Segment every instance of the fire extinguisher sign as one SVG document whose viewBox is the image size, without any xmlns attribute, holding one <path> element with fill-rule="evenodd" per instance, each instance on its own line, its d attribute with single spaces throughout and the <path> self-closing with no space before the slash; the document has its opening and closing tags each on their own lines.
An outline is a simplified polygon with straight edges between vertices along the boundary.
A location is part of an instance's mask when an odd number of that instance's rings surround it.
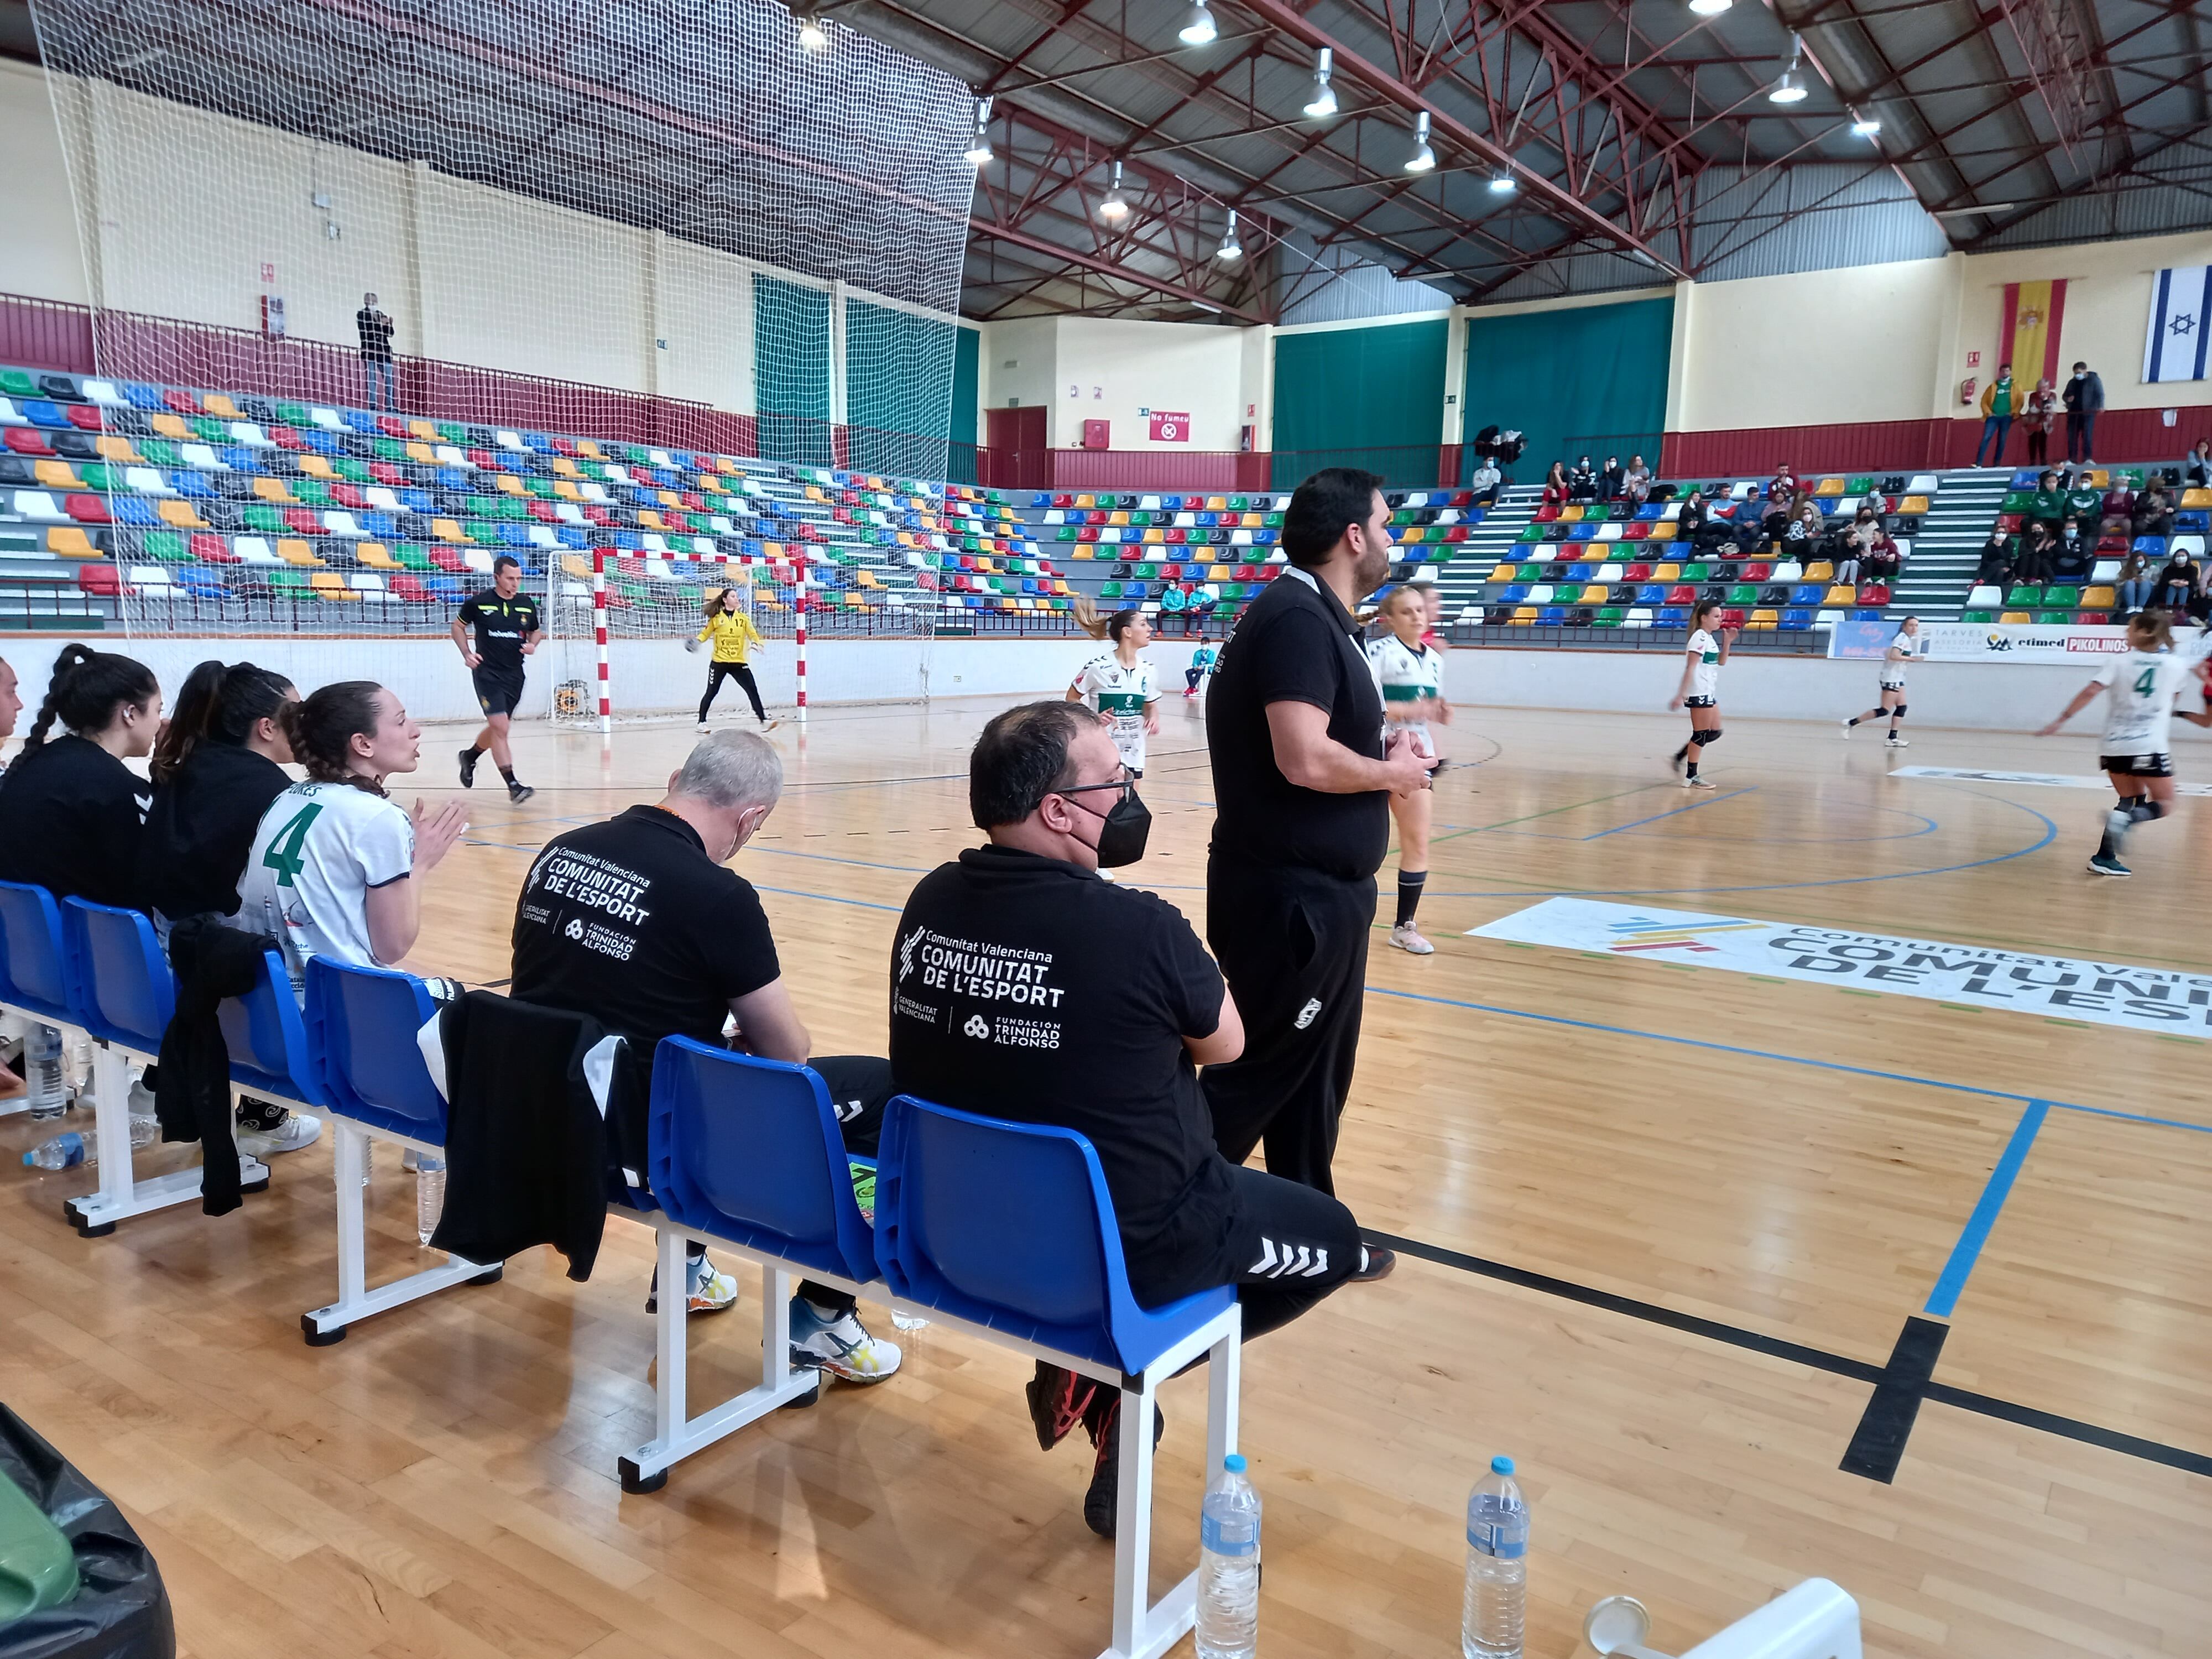
<svg viewBox="0 0 2212 1659">
<path fill-rule="evenodd" d="M 1157 442 L 1189 442 L 1190 418 L 1188 413 L 1156 410 L 1149 412 L 1149 431 L 1151 440 Z"/>
</svg>

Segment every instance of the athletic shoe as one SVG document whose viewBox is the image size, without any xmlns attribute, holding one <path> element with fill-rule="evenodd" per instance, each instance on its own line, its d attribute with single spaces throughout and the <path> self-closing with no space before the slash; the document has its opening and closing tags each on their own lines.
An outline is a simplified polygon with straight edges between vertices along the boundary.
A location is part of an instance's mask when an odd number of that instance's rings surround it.
<svg viewBox="0 0 2212 1659">
<path fill-rule="evenodd" d="M 481 757 L 481 751 L 465 747 L 459 752 L 459 781 L 464 788 L 472 788 L 477 763 Z"/>
<path fill-rule="evenodd" d="M 709 723 L 702 720 L 696 724 L 696 730 L 700 732 L 708 732 L 710 729 Z"/>
<path fill-rule="evenodd" d="M 1682 779 L 1682 787 L 1687 789 L 1717 790 L 1717 785 L 1701 775 L 1693 776 L 1686 775 Z"/>
<path fill-rule="evenodd" d="M 902 1357 L 897 1345 L 868 1335 L 853 1310 L 827 1320 L 802 1297 L 794 1296 L 790 1307 L 791 1362 L 797 1366 L 823 1370 L 849 1382 L 870 1383 L 884 1381 L 897 1371 Z"/>
<path fill-rule="evenodd" d="M 1041 1449 L 1050 1451 L 1085 1419 L 1101 1386 L 1093 1379 L 1040 1360 L 1036 1364 L 1035 1378 L 1024 1387 L 1030 1418 Z"/>
<path fill-rule="evenodd" d="M 254 1108 L 240 1112 L 234 1141 L 239 1152 L 260 1158 L 298 1150 L 315 1142 L 321 1132 L 321 1122 L 316 1117 L 269 1103 L 255 1103 Z"/>
<path fill-rule="evenodd" d="M 1363 1246 L 1363 1261 L 1361 1267 L 1349 1276 L 1349 1282 L 1373 1282 L 1388 1277 L 1395 1269 L 1396 1259 L 1394 1250 L 1370 1244 Z"/>
<path fill-rule="evenodd" d="M 2126 878 L 2131 874 L 2130 870 L 2114 855 L 2100 852 L 2090 860 L 2087 867 L 2089 872 L 2106 877 Z"/>
<path fill-rule="evenodd" d="M 763 733 L 775 730 L 781 726 L 781 722 L 779 719 L 769 719 L 762 721 L 759 728 Z"/>
<path fill-rule="evenodd" d="M 1886 747 L 1892 749 L 1903 749 L 1910 746 L 1909 741 L 1900 737 L 1893 735 L 1886 739 Z"/>
<path fill-rule="evenodd" d="M 1418 933 L 1411 922 L 1395 926 L 1388 937 L 1388 944 L 1417 956 L 1433 954 L 1434 945 Z"/>
<path fill-rule="evenodd" d="M 1846 718 L 1840 722 L 1840 736 L 1844 740 L 1849 740 L 1856 723 L 1855 720 Z"/>
<path fill-rule="evenodd" d="M 702 1255 L 694 1273 L 687 1262 L 687 1275 L 691 1285 L 687 1298 L 687 1314 L 694 1316 L 720 1312 L 736 1304 L 739 1291 L 735 1280 Z M 649 1314 L 657 1312 L 657 1267 L 653 1285 L 650 1288 L 645 1308 Z"/>
<path fill-rule="evenodd" d="M 531 799 L 537 793 L 532 787 L 517 782 L 509 785 L 508 793 L 511 802 L 520 804 Z"/>
<path fill-rule="evenodd" d="M 1115 1537 L 1118 1504 L 1118 1462 L 1121 1401 L 1120 1392 L 1101 1389 L 1103 1409 L 1094 1409 L 1090 1426 L 1097 1452 L 1093 1473 L 1083 1502 L 1085 1523 L 1099 1537 L 1110 1540 Z M 1164 1429 L 1164 1415 L 1156 1403 L 1152 1442 L 1157 1448 Z"/>
</svg>

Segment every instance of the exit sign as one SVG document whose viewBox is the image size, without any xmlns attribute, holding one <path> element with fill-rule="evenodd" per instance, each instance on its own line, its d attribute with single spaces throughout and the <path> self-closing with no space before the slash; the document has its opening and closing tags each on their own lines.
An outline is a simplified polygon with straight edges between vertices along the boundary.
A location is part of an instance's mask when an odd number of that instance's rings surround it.
<svg viewBox="0 0 2212 1659">
<path fill-rule="evenodd" d="M 1187 412 L 1152 410 L 1149 415 L 1151 441 L 1168 442 L 1188 442 L 1191 419 Z"/>
</svg>

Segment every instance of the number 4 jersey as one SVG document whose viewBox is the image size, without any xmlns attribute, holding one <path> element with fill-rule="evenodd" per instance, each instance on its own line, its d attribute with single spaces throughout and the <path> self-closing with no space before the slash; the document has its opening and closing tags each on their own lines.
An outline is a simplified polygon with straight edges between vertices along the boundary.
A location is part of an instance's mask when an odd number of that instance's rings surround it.
<svg viewBox="0 0 2212 1659">
<path fill-rule="evenodd" d="M 276 799 L 260 821 L 240 884 L 241 906 L 232 925 L 278 939 L 295 992 L 303 987 L 307 961 L 320 954 L 352 965 L 380 966 L 369 942 L 366 892 L 410 875 L 415 848 L 414 827 L 409 815 L 392 800 L 348 784 L 306 782 L 293 785 Z"/>
<path fill-rule="evenodd" d="M 2196 639 L 2178 641 L 2174 650 L 2164 653 L 2128 650 L 2114 653 L 2094 678 L 2094 683 L 2108 688 L 2106 720 L 2100 752 L 2107 756 L 2145 757 L 2169 751 L 2171 717 L 2176 697 L 2212 647 L 2212 634 L 2200 634 Z"/>
</svg>

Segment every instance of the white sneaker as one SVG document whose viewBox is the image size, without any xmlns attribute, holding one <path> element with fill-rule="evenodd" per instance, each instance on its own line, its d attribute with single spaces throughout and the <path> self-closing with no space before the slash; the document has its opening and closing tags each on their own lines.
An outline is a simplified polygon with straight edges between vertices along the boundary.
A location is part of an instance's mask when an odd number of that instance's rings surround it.
<svg viewBox="0 0 2212 1659">
<path fill-rule="evenodd" d="M 1886 746 L 1892 749 L 1903 749 L 1911 746 L 1907 739 L 1892 734 L 1887 739 Z"/>
<path fill-rule="evenodd" d="M 708 732 L 710 728 L 708 722 L 703 720 L 697 723 L 696 730 L 700 732 Z"/>
<path fill-rule="evenodd" d="M 738 1296 L 738 1287 L 733 1278 L 714 1265 L 709 1259 L 702 1256 L 698 1271 L 692 1278 L 687 1302 L 687 1312 L 691 1315 L 709 1314 L 722 1311 L 735 1304 Z"/>
<path fill-rule="evenodd" d="M 1682 787 L 1687 789 L 1715 790 L 1717 786 L 1701 775 L 1696 776 L 1686 775 L 1682 781 Z"/>
<path fill-rule="evenodd" d="M 853 1310 L 826 1322 L 803 1297 L 794 1296 L 790 1305 L 791 1360 L 794 1365 L 823 1370 L 849 1382 L 869 1383 L 884 1381 L 896 1372 L 902 1358 L 897 1345 L 868 1335 Z"/>
<path fill-rule="evenodd" d="M 1417 956 L 1433 954 L 1434 945 L 1418 933 L 1413 924 L 1407 923 L 1394 927 L 1388 937 L 1388 944 Z"/>
<path fill-rule="evenodd" d="M 1844 740 L 1850 739 L 1856 723 L 1853 720 L 1846 718 L 1840 722 L 1840 736 Z"/>
<path fill-rule="evenodd" d="M 241 1120 L 234 1139 L 238 1152 L 261 1159 L 301 1149 L 319 1139 L 322 1127 L 319 1118 L 289 1109 L 274 1125 L 264 1127 L 247 1127 Z"/>
</svg>

